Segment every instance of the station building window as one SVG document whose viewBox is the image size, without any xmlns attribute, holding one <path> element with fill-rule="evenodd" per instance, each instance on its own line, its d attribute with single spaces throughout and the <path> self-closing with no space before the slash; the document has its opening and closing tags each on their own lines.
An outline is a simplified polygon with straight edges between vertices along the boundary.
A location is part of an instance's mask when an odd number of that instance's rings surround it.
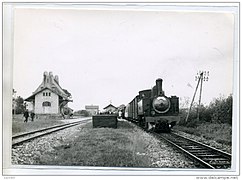
<svg viewBox="0 0 242 180">
<path fill-rule="evenodd" d="M 43 92 L 43 96 L 51 96 L 51 92 Z"/>
<path fill-rule="evenodd" d="M 51 106 L 51 103 L 47 101 L 46 101 L 42 103 L 42 106 Z"/>
</svg>

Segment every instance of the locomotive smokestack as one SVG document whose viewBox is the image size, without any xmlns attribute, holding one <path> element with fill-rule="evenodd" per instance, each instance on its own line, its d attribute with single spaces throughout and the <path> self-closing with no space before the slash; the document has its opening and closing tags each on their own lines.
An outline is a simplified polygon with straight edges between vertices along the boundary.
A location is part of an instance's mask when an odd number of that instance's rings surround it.
<svg viewBox="0 0 242 180">
<path fill-rule="evenodd" d="M 164 93 L 162 89 L 162 84 L 163 80 L 159 78 L 159 79 L 156 80 L 157 94 L 160 95 L 164 95 Z"/>
</svg>

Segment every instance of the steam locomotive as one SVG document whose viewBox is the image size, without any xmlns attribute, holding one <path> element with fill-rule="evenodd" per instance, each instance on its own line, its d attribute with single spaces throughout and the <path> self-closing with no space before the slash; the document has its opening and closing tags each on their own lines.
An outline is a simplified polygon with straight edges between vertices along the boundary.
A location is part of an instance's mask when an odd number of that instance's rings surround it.
<svg viewBox="0 0 242 180">
<path fill-rule="evenodd" d="M 156 81 L 156 85 L 151 89 L 139 91 L 139 95 L 138 95 L 126 106 L 125 111 L 125 117 L 127 120 L 134 121 L 144 128 L 149 131 L 162 132 L 170 132 L 172 127 L 180 120 L 179 113 L 179 99 L 177 96 L 173 96 L 169 97 L 165 96 L 165 93 L 162 88 L 162 84 L 163 80 L 158 78 Z"/>
</svg>

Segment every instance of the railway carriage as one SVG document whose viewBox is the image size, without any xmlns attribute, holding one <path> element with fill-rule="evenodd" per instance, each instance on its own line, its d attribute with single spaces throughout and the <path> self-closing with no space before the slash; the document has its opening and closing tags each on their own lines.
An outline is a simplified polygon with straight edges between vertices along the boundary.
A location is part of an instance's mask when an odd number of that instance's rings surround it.
<svg viewBox="0 0 242 180">
<path fill-rule="evenodd" d="M 176 96 L 167 97 L 164 92 L 162 88 L 162 79 L 156 79 L 156 85 L 151 89 L 139 91 L 139 95 L 136 96 L 126 107 L 125 114 L 125 118 L 129 120 L 137 122 L 141 126 L 148 130 L 152 130 L 158 132 L 162 131 L 169 132 L 174 125 L 180 120 L 179 113 L 179 98 Z"/>
</svg>

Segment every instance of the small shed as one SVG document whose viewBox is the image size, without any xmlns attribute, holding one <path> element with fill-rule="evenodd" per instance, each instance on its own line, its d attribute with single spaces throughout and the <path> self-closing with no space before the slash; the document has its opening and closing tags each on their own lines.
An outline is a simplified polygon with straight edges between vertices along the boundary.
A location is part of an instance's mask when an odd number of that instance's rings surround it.
<svg viewBox="0 0 242 180">
<path fill-rule="evenodd" d="M 102 114 L 98 115 L 92 116 L 93 126 L 93 128 L 99 128 L 103 127 L 112 128 L 117 128 L 117 122 L 118 124 L 117 115 L 111 114 Z"/>
</svg>

